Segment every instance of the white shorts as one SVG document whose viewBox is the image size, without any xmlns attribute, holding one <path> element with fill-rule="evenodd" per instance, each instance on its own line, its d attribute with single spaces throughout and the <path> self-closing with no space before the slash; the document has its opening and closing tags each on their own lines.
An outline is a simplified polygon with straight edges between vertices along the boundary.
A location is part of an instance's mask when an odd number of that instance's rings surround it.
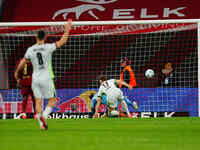
<svg viewBox="0 0 200 150">
<path fill-rule="evenodd" d="M 106 94 L 107 94 L 108 102 L 109 107 L 114 108 L 116 108 L 118 106 L 118 102 L 121 102 L 123 99 L 123 92 L 118 88 L 113 89 L 109 90 Z"/>
<path fill-rule="evenodd" d="M 35 98 L 40 98 L 45 99 L 43 98 L 47 99 L 52 98 L 56 96 L 54 83 L 52 79 L 48 79 L 40 81 L 38 80 L 32 81 L 32 88 Z"/>
</svg>

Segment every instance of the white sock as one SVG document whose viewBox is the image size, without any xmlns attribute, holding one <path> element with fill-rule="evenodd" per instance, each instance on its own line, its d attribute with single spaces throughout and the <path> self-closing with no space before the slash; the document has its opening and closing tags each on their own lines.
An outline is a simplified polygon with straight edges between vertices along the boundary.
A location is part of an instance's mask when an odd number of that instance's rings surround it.
<svg viewBox="0 0 200 150">
<path fill-rule="evenodd" d="M 122 105 L 122 109 L 125 110 L 128 115 L 130 115 L 130 113 L 128 109 L 128 107 L 125 101 L 123 99 L 121 103 Z"/>
<path fill-rule="evenodd" d="M 43 124 L 40 119 L 41 115 L 41 113 L 37 113 L 37 119 L 39 123 L 39 124 L 41 128 Z"/>
<path fill-rule="evenodd" d="M 46 106 L 46 107 L 43 113 L 44 118 L 47 119 L 49 114 L 51 113 L 53 108 L 49 106 Z"/>
</svg>

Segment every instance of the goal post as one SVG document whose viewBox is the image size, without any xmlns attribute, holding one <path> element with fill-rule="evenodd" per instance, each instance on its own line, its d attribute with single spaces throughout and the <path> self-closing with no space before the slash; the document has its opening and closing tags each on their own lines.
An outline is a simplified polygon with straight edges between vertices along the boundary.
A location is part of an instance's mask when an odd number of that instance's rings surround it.
<svg viewBox="0 0 200 150">
<path fill-rule="evenodd" d="M 109 21 L 73 21 L 72 24 L 74 26 L 81 26 L 86 25 L 90 26 L 97 25 L 119 25 L 136 24 L 158 24 L 181 23 L 198 23 L 200 20 L 198 19 L 172 19 L 168 20 L 133 20 L 127 20 Z M 1 27 L 5 27 L 22 26 L 50 26 L 48 25 L 55 26 L 60 26 L 66 24 L 66 21 L 55 21 L 53 22 L 1 22 Z"/>
<path fill-rule="evenodd" d="M 76 21 L 72 22 L 72 29 L 67 43 L 61 48 L 54 52 L 52 60 L 55 77 L 56 90 L 58 99 L 53 111 L 60 114 L 64 113 L 71 114 L 87 114 L 91 112 L 91 100 L 89 96 L 96 93 L 99 86 L 96 80 L 98 75 L 105 75 L 109 79 L 119 79 L 123 68 L 122 64 L 126 59 L 134 74 L 136 81 L 136 87 L 131 91 L 125 88 L 121 88 L 124 94 L 131 102 L 136 101 L 140 108 L 136 110 L 129 106 L 131 112 L 142 117 L 173 116 L 200 116 L 200 107 L 199 90 L 200 78 L 199 74 L 200 58 L 199 46 L 200 42 L 199 38 L 200 34 L 199 27 L 200 19 L 181 19 L 179 20 L 148 20 L 126 21 Z M 22 110 L 21 105 L 22 97 L 20 89 L 17 86 L 13 76 L 17 61 L 23 57 L 28 47 L 35 44 L 35 35 L 39 30 L 43 30 L 48 34 L 47 42 L 53 43 L 60 38 L 64 30 L 63 26 L 67 22 L 13 22 L 11 23 L 0 23 L 0 65 L 1 69 L 0 76 L 0 114 L 20 114 Z M 146 69 L 152 69 L 155 75 L 149 79 L 145 74 Z M 30 99 L 27 111 L 32 114 L 33 110 Z M 105 107 L 103 104 L 100 111 L 105 111 Z"/>
<path fill-rule="evenodd" d="M 198 41 L 197 45 L 198 55 L 198 115 L 200 118 L 200 94 L 199 96 L 200 92 L 200 87 L 199 89 L 200 85 L 200 22 L 197 22 L 198 26 L 197 31 L 198 29 L 198 36 L 197 34 Z"/>
</svg>

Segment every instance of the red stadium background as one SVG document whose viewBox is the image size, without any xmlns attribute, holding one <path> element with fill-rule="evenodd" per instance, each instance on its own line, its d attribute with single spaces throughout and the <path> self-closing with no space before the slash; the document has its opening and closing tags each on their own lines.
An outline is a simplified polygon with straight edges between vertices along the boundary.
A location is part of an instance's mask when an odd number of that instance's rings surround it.
<svg viewBox="0 0 200 150">
<path fill-rule="evenodd" d="M 181 0 L 170 0 L 166 2 L 160 3 L 160 0 L 145 1 L 103 0 L 69 0 L 49 1 L 45 0 L 41 1 L 36 0 L 34 1 L 20 0 L 16 1 L 10 0 L 4 0 L 2 4 L 1 22 L 18 22 L 57 21 L 63 21 L 68 19 L 66 18 L 73 18 L 73 20 L 86 21 L 122 20 L 173 19 L 185 19 L 200 18 L 199 9 L 196 1 Z M 159 73 L 163 66 L 167 62 L 174 62 L 174 68 L 181 71 L 182 74 L 176 75 L 174 79 L 176 84 L 169 86 L 172 87 L 191 88 L 196 88 L 198 87 L 196 67 L 193 67 L 188 73 L 186 69 L 192 59 L 194 64 L 197 64 L 197 54 L 196 47 L 197 43 L 196 32 L 197 34 L 196 28 L 188 31 L 181 31 L 173 38 L 169 38 L 167 44 L 158 52 L 153 56 L 148 56 L 151 61 L 151 63 L 143 61 L 149 59 L 140 60 L 140 58 L 131 60 L 140 65 L 134 68 L 137 80 L 137 87 L 142 88 L 152 88 L 162 86 L 158 75 L 154 77 L 158 80 L 146 80 L 143 73 L 148 67 L 152 68 Z M 96 75 L 100 74 L 103 69 L 107 65 L 115 63 L 115 60 L 119 60 L 119 54 L 125 52 L 129 56 L 133 55 L 130 46 L 130 42 L 134 47 L 138 47 L 133 44 L 137 40 L 142 41 L 144 35 L 143 33 L 135 35 L 118 35 L 114 37 L 110 36 L 105 36 L 96 42 L 94 47 L 87 50 L 84 57 L 74 63 L 70 70 L 57 70 L 60 74 L 55 75 L 61 77 L 56 79 L 56 89 L 84 88 L 88 88 L 92 81 L 96 80 Z M 26 37 L 23 41 L 14 43 L 16 46 L 7 59 L 9 75 L 4 75 L 4 67 L 1 67 L 1 60 L 0 63 L 1 71 L 0 76 L 6 83 L 0 83 L 0 87 L 8 87 L 11 89 L 16 89 L 16 84 L 13 75 L 14 66 L 16 61 L 23 56 L 28 46 L 31 46 L 34 42 L 34 37 Z M 80 39 L 78 41 L 72 44 L 71 49 L 77 49 L 76 45 L 85 43 L 84 39 Z M 17 112 L 21 110 L 20 103 L 13 103 L 18 106 L 5 105 L 6 108 L 17 108 Z M 70 103 L 65 103 L 65 98 L 63 104 L 58 105 L 63 107 L 63 109 L 70 108 Z M 149 39 L 157 42 L 157 38 L 160 33 L 149 34 L 154 38 Z M 186 104 L 180 108 L 185 108 L 185 106 L 192 106 L 188 109 L 193 109 L 196 104 L 196 100 L 195 103 L 190 104 Z M 64 58 L 66 55 L 63 50 L 60 58 Z M 55 41 L 55 38 L 49 37 L 48 41 Z M 71 37 L 71 41 L 76 41 L 77 37 Z M 185 83 L 181 82 L 183 74 L 184 75 Z M 4 46 L 4 51 L 10 48 L 8 43 L 8 47 Z M 159 45 L 155 45 L 153 49 L 159 49 Z M 136 55 L 140 52 L 136 49 L 134 54 Z M 143 66 L 139 64 L 145 64 L 146 68 L 141 69 Z M 5 59 L 0 54 L 0 60 Z M 66 100 L 75 100 L 70 97 Z M 141 103 L 145 102 L 140 97 Z M 139 55 L 145 55 L 143 51 Z M 189 58 L 188 62 L 182 63 Z M 64 65 L 62 63 L 62 67 L 58 67 L 58 69 L 62 68 Z M 190 77 L 194 79 L 191 83 Z M 31 113 L 33 108 L 29 107 Z M 15 37 L 13 41 L 18 41 Z M 108 56 L 106 60 L 104 55 Z M 112 77 L 112 71 L 107 70 L 111 73 Z M 53 63 L 57 63 L 55 59 Z M 112 45 L 119 45 L 116 47 Z M 83 64 L 85 63 L 89 62 L 89 64 Z M 118 71 L 117 75 L 121 73 Z M 185 103 L 188 102 L 186 98 Z M 195 110 L 195 115 L 197 114 Z"/>
<path fill-rule="evenodd" d="M 15 1 L 11 0 L 4 0 L 4 3 L 2 21 L 16 22 L 27 21 L 61 21 L 66 20 L 63 18 L 73 18 L 73 20 L 133 20 L 156 19 L 173 19 L 200 18 L 199 5 L 197 0 L 170 0 L 161 2 L 160 0 L 140 0 L 136 1 L 130 0 L 61 0 L 57 1 L 53 0 L 49 1 L 50 0 L 28 0 L 19 0 Z"/>
</svg>

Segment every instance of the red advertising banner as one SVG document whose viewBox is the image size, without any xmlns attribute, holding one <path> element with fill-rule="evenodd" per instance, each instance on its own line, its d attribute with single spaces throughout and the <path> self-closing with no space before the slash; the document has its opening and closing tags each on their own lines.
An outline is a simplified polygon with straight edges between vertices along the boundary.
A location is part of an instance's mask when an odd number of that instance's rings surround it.
<svg viewBox="0 0 200 150">
<path fill-rule="evenodd" d="M 96 20 L 140 20 L 151 19 L 149 20 L 158 19 L 185 19 L 200 18 L 199 8 L 199 4 L 194 0 L 191 1 L 187 0 L 170 0 L 162 2 L 159 0 L 150 0 L 152 1 L 142 0 L 137 1 L 129 0 L 63 0 L 55 1 L 43 0 L 20 0 L 16 1 L 10 0 L 6 0 L 2 18 L 2 21 L 14 22 L 31 21 L 62 21 L 68 18 L 73 18 L 73 20 L 87 21 Z"/>
</svg>

